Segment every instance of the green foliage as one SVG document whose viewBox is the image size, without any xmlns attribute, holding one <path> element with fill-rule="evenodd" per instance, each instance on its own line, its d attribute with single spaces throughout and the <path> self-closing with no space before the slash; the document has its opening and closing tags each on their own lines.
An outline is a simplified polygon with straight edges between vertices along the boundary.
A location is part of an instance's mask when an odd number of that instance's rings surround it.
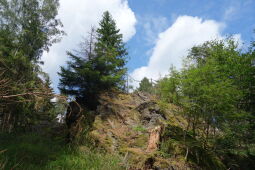
<svg viewBox="0 0 255 170">
<path fill-rule="evenodd" d="M 55 18 L 58 12 L 59 3 L 58 0 L 51 0 L 53 1 L 45 0 L 10 0 L 12 1 L 5 0 L 1 0 L 0 3 L 1 10 L 0 15 L 0 30 L 10 30 L 11 34 L 16 37 L 18 44 L 18 49 L 23 52 L 30 61 L 37 62 L 40 58 L 42 54 L 43 50 L 49 50 L 49 46 L 59 41 L 61 36 L 65 34 L 60 28 L 63 26 L 60 20 Z"/>
<path fill-rule="evenodd" d="M 88 107 L 92 109 L 96 107 L 97 103 L 97 97 L 102 91 L 107 90 L 114 88 L 123 88 L 124 82 L 124 75 L 126 72 L 126 68 L 124 67 L 126 63 L 126 57 L 127 53 L 124 44 L 122 40 L 122 34 L 119 33 L 119 29 L 116 28 L 116 25 L 109 12 L 105 12 L 103 15 L 103 19 L 99 22 L 99 27 L 96 31 L 96 37 L 97 38 L 93 39 L 94 35 L 93 31 L 89 38 L 88 36 L 89 47 L 95 47 L 87 49 L 87 46 L 83 46 L 78 54 L 68 53 L 71 59 L 67 64 L 67 68 L 61 67 L 61 70 L 59 74 L 61 76 L 60 81 L 59 88 L 62 93 L 68 95 L 75 96 L 77 101 L 82 104 L 84 104 Z M 89 51 L 89 53 L 82 53 L 82 51 Z"/>
<path fill-rule="evenodd" d="M 232 38 L 210 41 L 192 48 L 187 56 L 183 69 L 179 71 L 171 67 L 169 75 L 159 81 L 157 85 L 153 85 L 146 77 L 140 83 L 139 91 L 155 93 L 162 99 L 160 106 L 163 115 L 166 109 L 164 103 L 172 103 L 179 106 L 188 122 L 187 127 L 170 126 L 165 127 L 160 148 L 163 156 L 169 158 L 178 157 L 206 169 L 254 169 L 255 151 L 255 41 L 252 42 L 248 51 L 240 51 Z M 40 124 L 40 121 L 51 121 L 59 114 L 64 113 L 66 106 L 65 101 L 51 102 L 53 91 L 50 85 L 50 80 L 48 75 L 42 71 L 39 64 L 44 64 L 40 61 L 43 51 L 48 51 L 51 45 L 59 41 L 64 34 L 61 21 L 56 18 L 59 6 L 59 0 L 0 0 L 0 131 L 17 132 L 12 134 L 0 134 L 0 169 L 123 169 L 118 157 L 87 148 L 71 148 L 61 140 L 47 136 L 41 136 L 37 134 L 18 134 L 19 130 L 23 131 Z M 98 103 L 98 98 L 101 92 L 114 88 L 123 89 L 124 85 L 124 76 L 127 71 L 125 67 L 128 54 L 116 24 L 109 12 L 106 11 L 96 30 L 92 29 L 87 40 L 79 51 L 67 53 L 71 60 L 67 63 L 67 67 L 61 67 L 59 89 L 64 95 L 74 96 L 79 103 L 91 109 L 95 109 Z M 77 140 L 77 144 L 83 144 L 90 145 L 90 139 L 88 134 L 95 118 L 95 112 L 83 113 L 87 116 L 83 123 L 82 135 Z M 141 148 L 147 139 L 147 135 L 141 135 L 135 145 Z M 137 126 L 132 129 L 138 133 L 146 132 L 145 127 Z"/>
<path fill-rule="evenodd" d="M 48 138 L 42 137 L 36 134 L 25 134 L 21 135 L 17 134 L 1 134 L 0 148 L 3 149 L 7 149 L 6 152 L 2 153 L 1 156 L 1 160 L 6 160 L 7 164 L 5 165 L 5 169 L 10 169 L 14 167 L 14 166 L 18 166 L 15 168 L 24 169 L 28 169 L 37 168 L 42 169 L 39 167 L 43 167 L 48 161 L 53 160 L 62 152 L 64 145 L 60 144 L 63 142 L 55 140 L 53 142 L 52 140 Z"/>
<path fill-rule="evenodd" d="M 152 93 L 153 89 L 153 85 L 149 80 L 148 78 L 144 77 L 139 84 L 139 88 L 136 90 L 143 92 Z"/>
<path fill-rule="evenodd" d="M 254 158 L 249 156 L 254 144 L 254 106 L 250 103 L 254 103 L 254 55 L 254 50 L 252 46 L 248 52 L 243 52 L 238 49 L 236 44 L 231 38 L 224 40 L 218 40 L 207 42 L 201 45 L 193 47 L 190 52 L 185 61 L 184 67 L 181 71 L 177 71 L 172 68 L 169 76 L 159 81 L 158 85 L 159 89 L 158 93 L 163 101 L 178 104 L 183 110 L 183 112 L 188 121 L 188 125 L 187 130 L 192 132 L 189 138 L 186 132 L 178 138 L 171 136 L 171 139 L 179 142 L 178 146 L 184 145 L 181 155 L 185 154 L 185 148 L 189 148 L 188 158 L 197 164 L 209 168 L 224 169 L 223 161 L 226 167 L 233 167 L 226 162 L 230 161 L 238 167 L 245 167 L 252 168 L 251 164 L 246 166 L 241 162 L 245 160 L 248 162 Z M 170 154 L 169 149 L 177 153 L 172 146 L 177 143 L 169 140 L 163 142 L 162 148 L 166 153 Z M 239 151 L 232 157 L 227 155 L 233 151 Z M 220 159 L 220 157 L 225 157 L 228 161 Z M 243 157 L 239 153 L 243 153 L 247 156 Z M 242 157 L 242 161 L 238 161 L 240 155 Z M 173 129 L 168 131 L 173 135 Z"/>
<path fill-rule="evenodd" d="M 52 90 L 50 86 L 50 81 L 48 75 L 42 71 L 39 65 L 41 56 L 43 51 L 48 49 L 52 44 L 60 40 L 60 36 L 64 34 L 61 29 L 62 25 L 60 20 L 56 19 L 57 11 L 59 5 L 57 0 L 52 1 L 44 0 L 9 0 L 0 0 L 0 83 L 0 97 L 0 124 L 2 130 L 9 131 L 20 127 L 24 128 L 36 123 L 41 117 L 47 117 L 50 119 L 56 116 L 49 111 L 54 107 L 50 100 L 52 97 Z"/>
<path fill-rule="evenodd" d="M 180 84 L 180 75 L 177 70 L 173 67 L 171 67 L 169 77 L 165 78 L 164 78 L 159 81 L 157 86 L 159 87 L 158 92 L 162 100 L 166 102 L 177 104 L 179 103 L 180 94 L 179 90 Z"/>
<path fill-rule="evenodd" d="M 176 157 L 182 157 L 188 161 L 193 163 L 204 169 L 226 169 L 226 168 L 219 158 L 212 150 L 212 148 L 206 147 L 205 147 L 201 141 L 195 138 L 191 135 L 191 133 L 185 131 L 179 127 L 168 125 L 170 126 L 167 126 L 163 135 L 162 136 L 161 151 L 167 154 L 164 154 L 164 156 L 169 157 L 173 156 Z"/>
<path fill-rule="evenodd" d="M 47 136 L 43 136 L 36 134 L 30 134 L 19 135 L 21 134 L 1 134 L 0 147 L 0 151 L 5 150 L 4 152 L 0 153 L 0 166 L 5 167 L 1 169 L 15 169 L 30 170 L 39 169 L 43 170 L 60 169 L 67 169 L 65 170 L 74 169 L 94 169 L 98 170 L 105 169 L 125 169 L 119 165 L 120 161 L 117 156 L 101 153 L 98 151 L 90 149 L 83 150 L 76 148 L 72 148 L 65 144 L 63 138 L 51 138 Z"/>
<path fill-rule="evenodd" d="M 93 151 L 79 152 L 75 152 L 67 153 L 62 155 L 55 161 L 53 161 L 47 165 L 45 169 L 50 169 L 48 170 L 54 169 L 69 170 L 73 169 L 74 170 L 80 170 L 89 169 L 102 170 L 107 169 L 120 170 L 125 168 L 121 167 L 119 158 L 114 156 L 114 155 L 105 154 Z"/>
<path fill-rule="evenodd" d="M 139 132 L 145 132 L 146 130 L 147 129 L 140 125 L 137 126 L 136 125 L 133 129 L 134 131 Z"/>
<path fill-rule="evenodd" d="M 193 127 L 194 131 L 198 125 L 202 123 L 201 121 L 205 121 L 204 127 L 208 132 L 210 127 L 215 128 L 223 128 L 224 124 L 227 120 L 231 121 L 239 116 L 247 114 L 242 108 L 242 104 L 246 95 L 247 90 L 244 86 L 250 83 L 239 81 L 247 78 L 247 73 L 251 68 L 248 63 L 252 63 L 250 58 L 247 62 L 247 57 L 241 54 L 237 49 L 237 46 L 231 38 L 224 41 L 215 41 L 207 42 L 200 46 L 193 47 L 187 58 L 184 69 L 180 72 L 172 69 L 169 78 L 162 79 L 159 83 L 161 99 L 170 102 L 179 103 L 184 109 Z"/>
</svg>

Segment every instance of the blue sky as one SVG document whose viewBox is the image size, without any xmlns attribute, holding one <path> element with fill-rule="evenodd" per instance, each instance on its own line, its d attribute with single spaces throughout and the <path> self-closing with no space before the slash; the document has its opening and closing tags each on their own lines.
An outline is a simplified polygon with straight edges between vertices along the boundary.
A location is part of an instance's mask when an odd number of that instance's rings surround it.
<svg viewBox="0 0 255 170">
<path fill-rule="evenodd" d="M 52 46 L 49 53 L 44 53 L 42 60 L 46 63 L 43 67 L 44 71 L 48 72 L 52 80 L 55 91 L 58 92 L 57 87 L 59 78 L 57 74 L 59 67 L 64 65 L 68 59 L 66 55 L 65 51 L 75 49 L 81 40 L 89 30 L 92 25 L 97 26 L 102 14 L 105 10 L 109 10 L 123 34 L 129 53 L 130 58 L 127 66 L 132 77 L 139 80 L 145 76 L 150 78 L 157 79 L 167 74 L 171 64 L 181 69 L 181 63 L 183 58 L 191 47 L 202 43 L 205 41 L 217 38 L 223 38 L 228 35 L 233 35 L 236 40 L 247 45 L 251 41 L 254 36 L 253 31 L 255 28 L 255 0 L 92 0 L 60 0 L 60 8 L 58 17 L 62 20 L 67 36 L 65 36 L 61 42 Z M 135 82 L 133 85 L 138 86 Z"/>
<path fill-rule="evenodd" d="M 146 41 L 148 37 L 145 32 L 143 24 L 147 24 L 143 22 L 151 22 L 151 19 L 164 18 L 164 24 L 152 28 L 154 33 L 154 38 L 157 38 L 158 34 L 166 29 L 171 26 L 178 16 L 188 15 L 189 16 L 196 16 L 201 18 L 205 20 L 208 19 L 214 20 L 218 22 L 222 22 L 226 24 L 225 28 L 222 32 L 224 35 L 241 34 L 242 40 L 246 43 L 250 42 L 252 37 L 253 31 L 255 28 L 255 0 L 129 0 L 129 5 L 136 15 L 138 22 L 136 28 L 137 31 L 135 36 L 128 42 L 129 51 L 131 58 L 128 65 L 131 71 L 136 68 L 142 65 L 146 65 L 150 56 L 146 53 L 153 47 L 154 43 L 148 44 Z M 150 19 L 145 19 L 143 18 L 148 18 Z"/>
</svg>

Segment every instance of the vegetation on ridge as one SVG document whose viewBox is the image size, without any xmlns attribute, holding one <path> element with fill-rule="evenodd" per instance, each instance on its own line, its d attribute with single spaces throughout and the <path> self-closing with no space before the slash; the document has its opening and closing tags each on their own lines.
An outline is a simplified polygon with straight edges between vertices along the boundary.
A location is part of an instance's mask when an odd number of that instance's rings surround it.
<svg viewBox="0 0 255 170">
<path fill-rule="evenodd" d="M 0 0 L 0 169 L 155 169 L 160 168 L 183 169 L 255 169 L 255 42 L 253 41 L 247 50 L 241 49 L 231 37 L 226 39 L 209 41 L 191 48 L 184 61 L 182 69 L 178 70 L 171 65 L 169 74 L 155 82 L 148 78 L 142 79 L 138 88 L 131 93 L 127 93 L 128 88 L 125 82 L 127 71 L 126 65 L 128 53 L 116 23 L 108 11 L 104 12 L 98 28 L 92 28 L 87 38 L 78 51 L 66 52 L 70 59 L 65 67 L 61 67 L 59 88 L 62 95 L 54 95 L 49 76 L 41 70 L 41 57 L 44 51 L 48 51 L 53 44 L 59 42 L 64 33 L 62 29 L 63 25 L 57 17 L 59 5 L 59 0 Z M 151 138 L 155 145 L 153 149 L 148 149 Z M 65 119 L 59 118 L 67 115 Z M 70 98 L 75 100 L 70 102 Z"/>
</svg>

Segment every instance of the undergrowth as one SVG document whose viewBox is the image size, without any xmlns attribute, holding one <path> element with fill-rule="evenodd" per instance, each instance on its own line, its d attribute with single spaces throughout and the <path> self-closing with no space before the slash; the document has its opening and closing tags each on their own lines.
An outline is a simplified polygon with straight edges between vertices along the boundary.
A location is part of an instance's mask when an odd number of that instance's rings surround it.
<svg viewBox="0 0 255 170">
<path fill-rule="evenodd" d="M 168 125 L 165 129 L 160 147 L 161 155 L 166 158 L 174 157 L 179 159 L 183 159 L 190 163 L 199 167 L 203 169 L 210 170 L 222 170 L 226 169 L 239 170 L 239 169 L 252 170 L 255 168 L 254 164 L 255 156 L 254 152 L 247 153 L 243 150 L 242 152 L 237 152 L 237 150 L 231 149 L 234 151 L 228 150 L 224 150 L 220 148 L 215 149 L 209 146 L 209 140 L 206 144 L 201 141 L 203 140 L 192 136 L 192 132 L 186 132 L 181 128 L 176 126 L 172 126 Z"/>
<path fill-rule="evenodd" d="M 64 142 L 64 138 L 55 138 L 43 136 L 36 134 L 30 133 L 25 134 L 0 134 L 0 169 L 4 169 L 9 170 L 9 169 L 28 170 L 59 170 L 67 170 L 92 169 L 96 170 L 107 169 L 123 169 L 120 164 L 120 159 L 116 156 L 100 152 L 96 150 L 92 149 L 81 150 L 75 147 L 68 145 Z"/>
</svg>

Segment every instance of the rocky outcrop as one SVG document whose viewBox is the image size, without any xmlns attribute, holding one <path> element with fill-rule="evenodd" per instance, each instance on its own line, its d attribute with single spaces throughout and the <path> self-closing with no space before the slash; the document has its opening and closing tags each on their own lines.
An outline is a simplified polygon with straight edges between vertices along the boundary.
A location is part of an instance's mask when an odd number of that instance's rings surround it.
<svg viewBox="0 0 255 170">
<path fill-rule="evenodd" d="M 156 98 L 148 94 L 140 93 L 129 94 L 117 93 L 106 93 L 101 96 L 99 100 L 100 104 L 97 108 L 97 113 L 90 136 L 94 139 L 95 143 L 109 152 L 114 152 L 123 155 L 123 162 L 131 169 L 147 169 L 166 168 L 171 167 L 171 161 L 166 160 L 160 156 L 159 151 L 160 138 L 165 126 L 169 123 L 174 122 L 178 124 L 185 124 L 185 122 L 174 115 L 174 107 L 166 109 L 157 102 Z"/>
</svg>

